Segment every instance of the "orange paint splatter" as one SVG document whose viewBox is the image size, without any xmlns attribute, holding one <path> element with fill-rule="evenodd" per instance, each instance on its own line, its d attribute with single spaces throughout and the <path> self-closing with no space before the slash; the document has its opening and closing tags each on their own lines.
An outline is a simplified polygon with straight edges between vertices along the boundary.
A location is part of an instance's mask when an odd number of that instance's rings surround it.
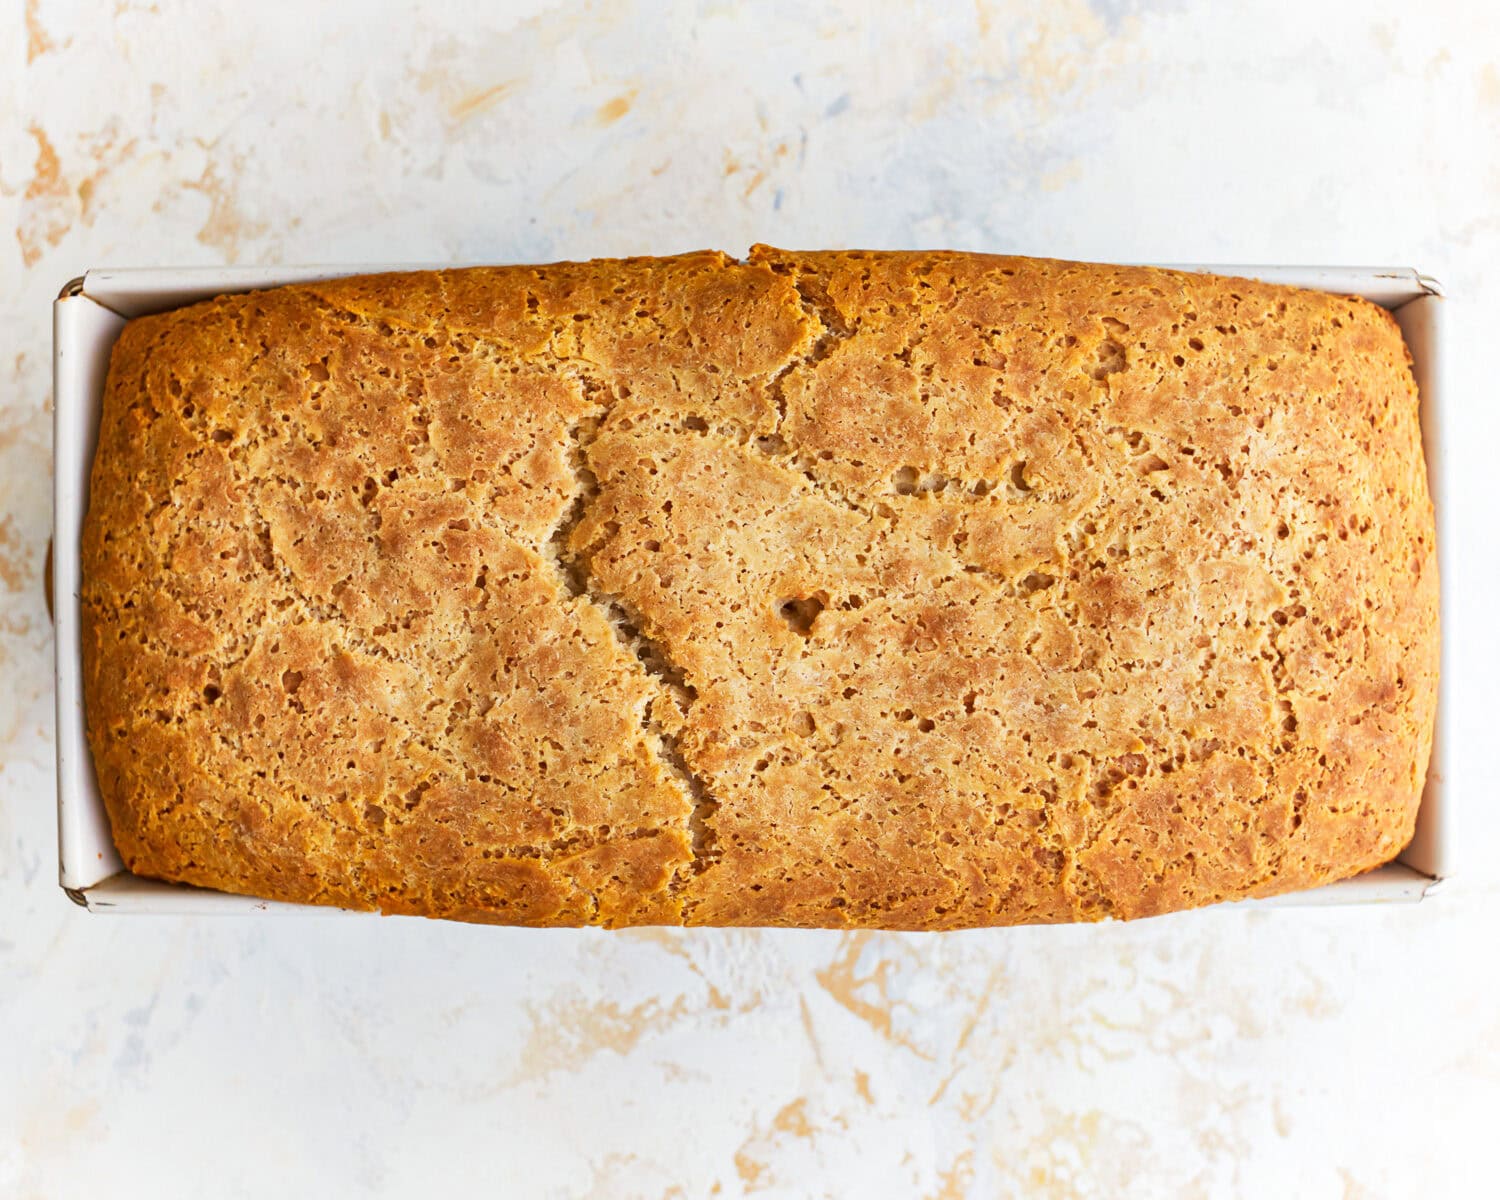
<svg viewBox="0 0 1500 1200">
<path fill-rule="evenodd" d="M 219 177 L 216 164 L 210 161 L 198 180 L 185 183 L 187 189 L 202 192 L 210 201 L 209 215 L 197 235 L 197 240 L 206 245 L 219 249 L 227 262 L 235 262 L 238 258 L 241 242 L 264 233 L 268 227 L 265 223 L 248 220 L 240 211 L 234 188 Z"/>
<path fill-rule="evenodd" d="M 51 40 L 42 26 L 38 16 L 39 0 L 25 0 L 24 17 L 27 36 L 27 60 L 28 65 L 41 55 L 57 48 L 57 44 Z"/>
<path fill-rule="evenodd" d="M 732 1006 L 730 997 L 719 988 L 700 967 L 687 948 L 679 931 L 652 927 L 643 927 L 620 931 L 619 936 L 653 944 L 685 962 L 690 970 L 702 980 L 707 990 L 707 997 L 710 1008 L 719 1011 L 728 1011 Z M 759 996 L 742 997 L 741 1011 L 753 1008 L 759 1001 Z"/>
<path fill-rule="evenodd" d="M 532 1029 L 521 1055 L 516 1082 L 542 1077 L 553 1071 L 574 1070 L 596 1055 L 608 1051 L 623 1056 L 628 1055 L 644 1037 L 672 1026 L 691 1011 L 687 998 L 679 995 L 668 1007 L 653 999 L 631 1008 L 623 1008 L 615 1002 L 581 1003 L 554 1005 L 533 1013 Z"/>
<path fill-rule="evenodd" d="M 42 128 L 34 124 L 28 128 L 38 147 L 32 177 L 23 195 L 20 221 L 15 232 L 22 251 L 23 265 L 30 267 L 38 261 L 47 246 L 56 246 L 71 226 L 61 206 L 69 191 L 61 177 L 60 160 L 53 145 Z"/>
<path fill-rule="evenodd" d="M 25 587 L 29 573 L 27 569 L 29 556 L 15 530 L 14 517 L 8 514 L 0 521 L 0 582 L 7 591 L 20 592 Z"/>
<path fill-rule="evenodd" d="M 455 121 L 462 122 L 492 107 L 517 87 L 517 81 L 512 80 L 497 84 L 478 92 L 472 93 L 450 106 L 449 115 Z"/>
<path fill-rule="evenodd" d="M 874 1101 L 870 1088 L 869 1076 L 865 1072 L 856 1070 L 854 1074 L 854 1081 L 856 1092 L 865 1103 L 873 1105 Z"/>
<path fill-rule="evenodd" d="M 969 1060 L 963 1052 L 989 1006 L 1002 980 L 1002 973 L 998 968 L 991 973 L 977 1002 L 966 1018 L 952 1052 L 949 1056 L 954 1065 L 929 1099 L 929 1105 L 935 1105 L 941 1100 L 961 1068 Z"/>
<path fill-rule="evenodd" d="M 747 1189 L 756 1187 L 760 1178 L 765 1172 L 766 1168 L 765 1164 L 749 1157 L 742 1149 L 735 1154 L 734 1161 L 737 1173 Z"/>
<path fill-rule="evenodd" d="M 799 1003 L 802 1023 L 809 1043 L 813 1050 L 815 1059 L 820 1069 L 824 1067 L 819 1039 L 818 1039 L 811 1012 L 805 996 L 800 996 Z"/>
<path fill-rule="evenodd" d="M 62 192 L 60 164 L 55 148 L 42 128 L 34 124 L 28 127 L 38 146 L 37 156 L 35 161 L 33 177 L 24 194 L 25 200 L 33 200 Z"/>
<path fill-rule="evenodd" d="M 1494 64 L 1488 64 L 1480 71 L 1479 84 L 1479 98 L 1482 105 L 1492 110 L 1500 110 L 1500 73 Z"/>
<path fill-rule="evenodd" d="M 791 1102 L 778 1111 L 773 1120 L 773 1128 L 796 1137 L 811 1139 L 814 1133 L 813 1128 L 806 1116 L 806 1097 Z"/>
<path fill-rule="evenodd" d="M 874 935 L 866 930 L 844 935 L 842 949 L 838 957 L 826 968 L 815 973 L 818 982 L 836 1002 L 867 1023 L 882 1038 L 905 1047 L 920 1057 L 931 1061 L 933 1055 L 924 1051 L 895 1030 L 887 979 L 892 965 L 889 959 L 880 959 L 867 975 L 859 975 L 859 961 L 864 949 Z"/>
<path fill-rule="evenodd" d="M 948 1170 L 939 1175 L 939 1190 L 931 1194 L 928 1200 L 964 1200 L 969 1194 L 969 1185 L 972 1181 L 973 1174 L 972 1161 L 973 1156 L 972 1151 L 967 1151 L 957 1157 Z"/>
<path fill-rule="evenodd" d="M 612 124 L 620 119 L 629 111 L 638 92 L 635 88 L 601 105 L 597 112 L 596 117 L 599 124 L 606 125 Z"/>
<path fill-rule="evenodd" d="M 57 245 L 68 234 L 75 219 L 90 222 L 92 205 L 98 182 L 136 146 L 134 139 L 117 146 L 114 126 L 85 141 L 84 149 L 94 168 L 75 184 L 65 177 L 59 154 L 43 128 L 33 124 L 28 129 L 38 146 L 32 177 L 23 194 L 16 234 L 25 267 L 34 265 L 48 247 Z"/>
</svg>

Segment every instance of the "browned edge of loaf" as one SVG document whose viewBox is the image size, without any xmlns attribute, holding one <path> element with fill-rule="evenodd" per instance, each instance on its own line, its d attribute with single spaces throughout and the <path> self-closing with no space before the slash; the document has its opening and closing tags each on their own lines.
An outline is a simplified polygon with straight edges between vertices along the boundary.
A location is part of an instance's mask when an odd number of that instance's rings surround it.
<svg viewBox="0 0 1500 1200">
<path fill-rule="evenodd" d="M 718 254 L 360 277 L 232 296 L 129 322 L 112 355 L 82 550 L 85 688 L 95 768 L 119 849 L 132 872 L 265 897 L 462 919 L 543 925 L 685 923 L 930 929 L 1142 915 L 1313 886 L 1389 861 L 1411 836 L 1431 743 L 1438 655 L 1435 543 L 1408 355 L 1390 314 L 1361 300 L 1182 272 L 955 253 L 793 253 L 757 246 L 743 263 Z"/>
</svg>

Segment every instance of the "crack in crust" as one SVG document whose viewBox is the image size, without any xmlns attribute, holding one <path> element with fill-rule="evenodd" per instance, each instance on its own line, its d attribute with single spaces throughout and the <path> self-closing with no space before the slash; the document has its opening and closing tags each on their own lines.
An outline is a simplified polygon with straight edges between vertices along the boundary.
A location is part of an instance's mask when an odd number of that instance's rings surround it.
<svg viewBox="0 0 1500 1200">
<path fill-rule="evenodd" d="M 599 496 L 599 483 L 587 460 L 587 450 L 597 436 L 603 419 L 571 427 L 568 461 L 575 480 L 574 498 L 547 540 L 548 556 L 569 593 L 593 605 L 605 618 L 621 646 L 630 651 L 644 673 L 658 688 L 658 697 L 648 700 L 641 724 L 653 734 L 660 762 L 685 790 L 693 805 L 687 823 L 693 861 L 675 872 L 668 893 L 678 896 L 689 877 L 710 870 L 719 857 L 711 821 L 719 806 L 703 776 L 693 769 L 676 735 L 654 716 L 656 702 L 670 700 L 685 719 L 698 695 L 681 666 L 672 661 L 662 644 L 644 634 L 639 617 L 631 617 L 622 599 L 597 591 L 590 573 L 588 548 L 580 552 L 572 545 L 575 531 L 586 517 L 591 501 Z"/>
</svg>

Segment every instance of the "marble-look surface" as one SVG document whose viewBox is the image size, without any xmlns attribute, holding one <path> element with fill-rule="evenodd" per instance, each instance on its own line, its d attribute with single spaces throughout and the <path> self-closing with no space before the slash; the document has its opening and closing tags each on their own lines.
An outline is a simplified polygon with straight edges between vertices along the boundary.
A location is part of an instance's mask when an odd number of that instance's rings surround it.
<svg viewBox="0 0 1500 1200">
<path fill-rule="evenodd" d="M 260 1196 L 299 1176 L 294 1193 L 539 1196 L 1476 1197 L 1495 1193 L 1490 1156 L 1500 1098 L 1500 833 L 1490 761 L 1497 707 L 1494 340 L 1500 323 L 1500 15 L 1475 0 L 1234 4 L 1108 0 L 1050 4 L 516 3 L 475 25 L 469 4 L 369 4 L 115 3 L 0 3 L 0 1196 Z M 1218 911 L 1128 926 L 998 931 L 939 937 L 735 932 L 539 933 L 373 919 L 116 919 L 85 915 L 55 888 L 49 625 L 39 580 L 50 515 L 49 303 L 64 281 L 92 265 L 528 259 L 744 247 L 757 239 L 793 246 L 950 246 L 1120 260 L 1413 264 L 1443 279 L 1451 295 L 1453 564 L 1449 636 L 1463 702 L 1448 716 L 1464 850 L 1463 874 L 1421 907 Z"/>
</svg>

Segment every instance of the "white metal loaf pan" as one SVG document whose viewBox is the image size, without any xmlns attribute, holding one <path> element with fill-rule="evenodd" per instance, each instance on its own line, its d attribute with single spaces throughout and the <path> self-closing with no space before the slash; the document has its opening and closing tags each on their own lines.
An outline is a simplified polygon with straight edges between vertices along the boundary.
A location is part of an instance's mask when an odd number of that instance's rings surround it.
<svg viewBox="0 0 1500 1200">
<path fill-rule="evenodd" d="M 98 913 L 331 913 L 339 910 L 270 902 L 136 877 L 125 870 L 113 845 L 85 734 L 79 624 L 80 542 L 104 383 L 112 347 L 127 319 L 226 294 L 369 271 L 416 268 L 411 264 L 399 266 L 94 270 L 66 285 L 54 306 L 55 466 L 54 557 L 57 795 L 61 886 L 74 901 Z M 1410 349 L 1421 396 L 1421 420 L 1429 479 L 1437 515 L 1440 574 L 1448 580 L 1449 540 L 1445 533 L 1446 489 L 1443 448 L 1442 293 L 1438 283 L 1412 269 L 1187 265 L 1178 267 L 1364 297 L 1393 311 Z M 1395 862 L 1355 878 L 1258 904 L 1320 905 L 1422 900 L 1447 876 L 1452 862 L 1454 798 L 1445 792 L 1444 716 L 1453 710 L 1445 645 L 1434 748 L 1414 838 Z"/>
</svg>

